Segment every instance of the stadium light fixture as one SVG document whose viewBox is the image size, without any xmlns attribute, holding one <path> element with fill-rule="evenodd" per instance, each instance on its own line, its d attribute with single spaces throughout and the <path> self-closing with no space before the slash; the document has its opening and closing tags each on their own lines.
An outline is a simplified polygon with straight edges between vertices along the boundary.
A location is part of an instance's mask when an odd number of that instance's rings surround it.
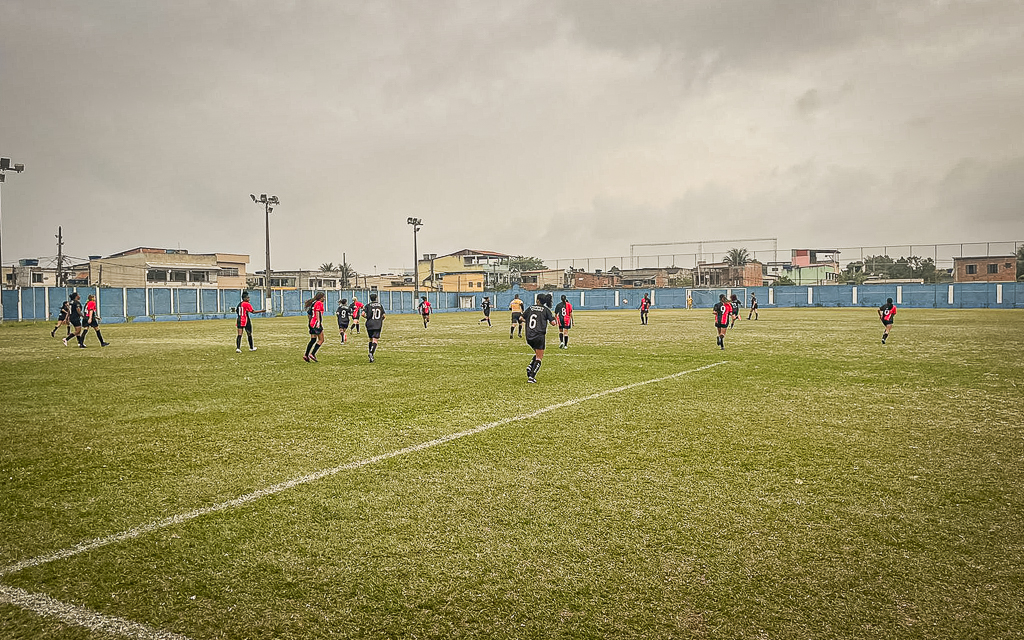
<svg viewBox="0 0 1024 640">
<path fill-rule="evenodd" d="M 413 226 L 414 230 L 414 294 L 413 305 L 414 310 L 420 296 L 419 291 L 418 262 L 419 255 L 417 245 L 417 235 L 419 230 L 423 223 L 421 218 L 407 217 L 407 223 Z"/>
<path fill-rule="evenodd" d="M 263 205 L 265 210 L 266 230 L 265 282 L 264 304 L 264 308 L 268 310 L 272 309 L 271 284 L 270 239 L 269 216 L 275 206 L 280 204 L 279 198 L 275 195 L 261 194 L 258 199 L 255 194 L 250 194 L 253 203 Z"/>
<path fill-rule="evenodd" d="M 5 174 L 9 171 L 20 173 L 24 171 L 24 165 L 19 163 L 14 163 L 8 158 L 0 158 L 0 185 L 5 182 Z M 3 270 L 2 264 L 2 195 L 0 195 L 0 293 L 6 285 L 6 275 Z M 3 310 L 2 295 L 0 295 L 0 324 L 3 324 Z"/>
</svg>

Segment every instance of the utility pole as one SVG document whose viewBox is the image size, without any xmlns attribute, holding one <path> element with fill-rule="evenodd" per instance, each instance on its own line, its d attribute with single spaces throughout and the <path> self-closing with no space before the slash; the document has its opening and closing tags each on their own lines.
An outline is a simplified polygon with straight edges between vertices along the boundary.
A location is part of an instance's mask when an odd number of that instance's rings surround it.
<svg viewBox="0 0 1024 640">
<path fill-rule="evenodd" d="M 348 272 L 346 254 L 347 253 L 343 252 L 343 261 L 341 270 L 342 274 L 342 289 L 347 288 L 348 284 Z"/>
<path fill-rule="evenodd" d="M 414 302 L 419 299 L 419 288 L 418 265 L 419 257 L 417 245 L 417 235 L 419 230 L 423 223 L 422 219 L 411 217 L 407 218 L 407 223 L 413 226 L 414 230 Z"/>
<path fill-rule="evenodd" d="M 20 174 L 24 169 L 24 165 L 19 163 L 14 163 L 8 158 L 0 158 L 0 186 L 5 180 L 5 175 L 7 171 L 13 171 Z M 2 261 L 2 207 L 0 207 L 0 293 L 6 284 L 6 276 L 3 272 Z M 2 294 L 0 294 L 0 324 L 3 324 L 3 311 Z M 13 267 L 12 269 L 12 281 L 13 279 Z"/>
<path fill-rule="evenodd" d="M 266 245 L 265 268 L 265 294 L 264 309 L 270 310 L 272 305 L 271 278 L 270 253 L 270 237 L 269 216 L 275 206 L 280 204 L 279 198 L 275 195 L 261 194 L 258 199 L 254 194 L 250 194 L 253 203 L 263 205 L 265 209 L 266 223 Z"/>
<path fill-rule="evenodd" d="M 63 244 L 62 235 L 62 227 L 58 226 L 58 233 L 55 237 L 57 238 L 57 272 L 56 287 L 63 287 L 64 280 L 63 273 L 63 257 L 62 248 Z"/>
</svg>

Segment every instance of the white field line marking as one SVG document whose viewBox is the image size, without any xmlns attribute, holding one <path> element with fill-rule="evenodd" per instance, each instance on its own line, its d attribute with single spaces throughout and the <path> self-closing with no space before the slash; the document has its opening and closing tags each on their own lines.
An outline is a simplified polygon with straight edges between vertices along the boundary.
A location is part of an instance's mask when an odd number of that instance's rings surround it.
<svg viewBox="0 0 1024 640">
<path fill-rule="evenodd" d="M 25 560 L 0 569 L 0 577 L 18 572 L 25 569 L 72 557 L 108 545 L 136 538 L 148 533 L 195 519 L 208 514 L 236 507 L 308 483 L 346 471 L 366 466 L 395 457 L 417 452 L 511 423 L 536 417 L 549 412 L 638 387 L 661 382 L 709 369 L 729 362 L 722 361 L 658 378 L 637 382 L 548 406 L 535 411 L 484 424 L 465 431 L 447 435 L 433 440 L 351 463 L 323 470 L 270 486 L 225 502 L 158 520 L 123 532 L 81 543 L 75 546 L 47 555 Z"/>
<path fill-rule="evenodd" d="M 186 636 L 159 630 L 125 619 L 104 615 L 97 612 L 53 599 L 46 595 L 30 593 L 24 590 L 0 584 L 0 603 L 10 604 L 48 618 L 54 618 L 64 623 L 86 628 L 90 630 L 145 640 L 189 640 Z"/>
</svg>

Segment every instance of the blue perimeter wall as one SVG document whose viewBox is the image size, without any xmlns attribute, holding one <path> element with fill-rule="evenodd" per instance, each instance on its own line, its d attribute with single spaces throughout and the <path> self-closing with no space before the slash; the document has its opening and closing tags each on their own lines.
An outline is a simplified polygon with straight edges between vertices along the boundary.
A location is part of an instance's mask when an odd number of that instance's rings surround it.
<svg viewBox="0 0 1024 640">
<path fill-rule="evenodd" d="M 687 293 L 691 294 L 694 308 L 709 308 L 716 302 L 720 293 L 737 293 L 747 307 L 751 293 L 756 295 L 761 308 L 800 307 L 878 307 L 891 297 L 901 307 L 946 309 L 973 308 L 1024 309 L 1024 283 L 960 283 L 956 284 L 850 285 L 762 287 L 727 289 L 601 289 L 552 291 L 556 304 L 564 294 L 575 309 L 636 309 L 644 292 L 651 293 L 655 309 L 685 308 Z M 98 289 L 101 319 L 106 323 L 192 320 L 234 318 L 232 310 L 240 301 L 241 290 L 165 288 Z M 55 319 L 62 303 L 72 291 L 78 291 L 84 304 L 89 294 L 97 294 L 97 288 L 39 288 L 2 291 L 3 319 L 7 321 Z M 461 293 L 426 293 L 435 312 L 478 310 L 484 294 L 491 298 L 494 312 L 506 311 L 514 295 L 518 293 L 528 306 L 538 292 L 513 289 L 505 292 Z M 303 301 L 312 296 L 313 290 L 278 290 L 273 292 L 273 307 L 279 315 L 303 315 Z M 417 311 L 413 293 L 406 291 L 381 291 L 378 297 L 388 313 L 412 313 Z M 368 302 L 369 290 L 327 291 L 327 311 L 332 315 L 341 297 Z M 252 290 L 249 298 L 256 310 L 263 308 L 262 291 Z"/>
</svg>

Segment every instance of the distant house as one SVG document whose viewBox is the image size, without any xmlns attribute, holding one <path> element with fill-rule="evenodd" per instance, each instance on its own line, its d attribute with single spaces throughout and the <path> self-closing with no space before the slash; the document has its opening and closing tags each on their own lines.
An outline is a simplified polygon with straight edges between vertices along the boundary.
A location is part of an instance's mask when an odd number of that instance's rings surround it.
<svg viewBox="0 0 1024 640">
<path fill-rule="evenodd" d="M 522 289 L 533 291 L 547 289 L 561 288 L 565 286 L 565 271 L 561 269 L 546 269 L 544 270 L 532 270 L 522 271 L 520 275 L 521 280 L 520 285 Z"/>
<path fill-rule="evenodd" d="M 672 266 L 673 267 L 619 270 L 617 274 L 621 280 L 620 286 L 624 288 L 660 288 L 669 287 L 671 281 L 691 276 L 690 269 Z"/>
<path fill-rule="evenodd" d="M 969 257 L 954 257 L 954 282 L 1012 282 L 1016 281 L 1017 259 L 1015 255 L 1005 255 L 1001 256 Z"/>
<path fill-rule="evenodd" d="M 246 287 L 246 266 L 250 256 L 242 254 L 220 253 L 192 254 L 183 249 L 164 249 L 145 247 L 140 247 L 107 256 L 90 258 L 88 264 L 73 267 L 78 277 L 68 281 L 77 285 L 83 270 L 87 270 L 87 284 L 94 286 L 123 287 L 187 287 L 208 286 L 226 289 L 238 289 Z"/>
<path fill-rule="evenodd" d="M 571 271 L 567 276 L 570 288 L 582 289 L 614 288 L 620 286 L 621 281 L 621 277 L 618 272 L 609 272 L 595 271 L 595 273 L 589 273 L 582 271 Z"/>
<path fill-rule="evenodd" d="M 696 267 L 691 269 L 694 285 L 700 287 L 753 287 L 762 286 L 764 279 L 764 265 L 754 260 L 742 266 L 734 266 L 725 262 L 714 263 L 699 262 Z"/>
</svg>

